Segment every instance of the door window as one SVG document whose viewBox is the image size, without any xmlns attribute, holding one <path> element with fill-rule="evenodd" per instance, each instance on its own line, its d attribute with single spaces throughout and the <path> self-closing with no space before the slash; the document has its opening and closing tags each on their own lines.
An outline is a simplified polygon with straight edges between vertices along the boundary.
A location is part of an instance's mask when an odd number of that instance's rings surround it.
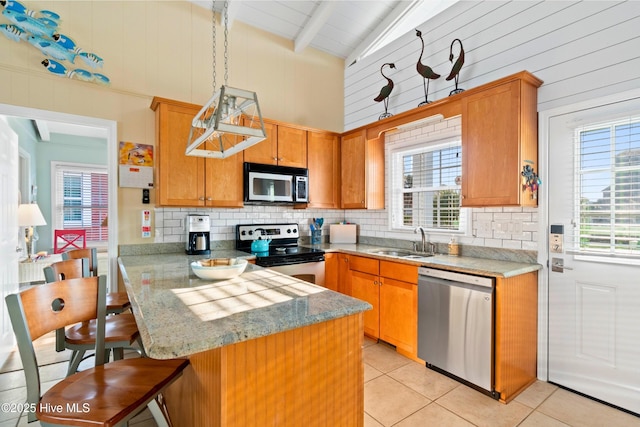
<svg viewBox="0 0 640 427">
<path fill-rule="evenodd" d="M 575 134 L 577 191 L 576 191 L 574 223 L 578 225 L 574 239 L 574 248 L 580 253 L 601 256 L 628 257 L 640 255 L 640 117 L 621 121 L 611 122 L 577 129 Z"/>
</svg>

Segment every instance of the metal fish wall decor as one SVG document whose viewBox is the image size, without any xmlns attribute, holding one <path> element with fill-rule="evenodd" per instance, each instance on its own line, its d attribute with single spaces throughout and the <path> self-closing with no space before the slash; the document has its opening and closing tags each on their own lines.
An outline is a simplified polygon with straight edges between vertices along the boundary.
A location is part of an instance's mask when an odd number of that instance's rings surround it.
<svg viewBox="0 0 640 427">
<path fill-rule="evenodd" d="M 36 48 L 46 57 L 41 63 L 50 73 L 60 76 L 103 85 L 110 85 L 110 80 L 105 74 L 94 73 L 81 68 L 77 68 L 63 65 L 60 61 L 65 61 L 74 65 L 78 59 L 87 66 L 94 69 L 103 67 L 103 59 L 94 53 L 86 52 L 81 48 L 69 37 L 59 32 L 60 15 L 50 10 L 42 10 L 36 11 L 28 9 L 24 4 L 14 0 L 0 0 L 0 5 L 3 9 L 1 15 L 12 23 L 10 24 L 0 24 L 0 32 L 11 41 L 18 42 L 25 41 Z"/>
</svg>

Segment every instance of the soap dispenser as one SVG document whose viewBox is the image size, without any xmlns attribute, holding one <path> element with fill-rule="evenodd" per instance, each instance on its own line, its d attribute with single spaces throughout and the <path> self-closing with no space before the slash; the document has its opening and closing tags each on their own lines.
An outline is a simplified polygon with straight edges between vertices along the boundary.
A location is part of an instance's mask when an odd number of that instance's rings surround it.
<svg viewBox="0 0 640 427">
<path fill-rule="evenodd" d="M 454 256 L 458 256 L 460 252 L 460 247 L 456 240 L 454 236 L 452 236 L 450 241 L 448 245 L 448 251 L 449 255 Z"/>
</svg>

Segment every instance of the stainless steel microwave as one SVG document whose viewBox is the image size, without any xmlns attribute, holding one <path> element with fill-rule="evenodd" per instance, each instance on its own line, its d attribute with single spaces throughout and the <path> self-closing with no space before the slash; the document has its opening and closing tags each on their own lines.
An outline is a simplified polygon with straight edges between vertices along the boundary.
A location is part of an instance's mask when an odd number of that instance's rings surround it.
<svg viewBox="0 0 640 427">
<path fill-rule="evenodd" d="M 279 203 L 283 204 L 290 203 L 305 203 L 309 201 L 308 188 L 308 169 L 244 162 L 244 199 L 245 203 Z"/>
</svg>

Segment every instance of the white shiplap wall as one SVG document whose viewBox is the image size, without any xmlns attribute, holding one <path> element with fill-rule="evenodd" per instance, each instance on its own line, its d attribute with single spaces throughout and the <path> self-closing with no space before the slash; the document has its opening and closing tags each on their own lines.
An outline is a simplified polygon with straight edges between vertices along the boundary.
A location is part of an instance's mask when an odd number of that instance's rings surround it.
<svg viewBox="0 0 640 427">
<path fill-rule="evenodd" d="M 449 47 L 453 39 L 460 38 L 464 44 L 466 57 L 460 76 L 460 88 L 472 88 L 523 70 L 528 70 L 545 82 L 538 92 L 538 107 L 539 111 L 640 87 L 640 2 L 636 1 L 461 1 L 417 28 L 422 31 L 426 47 L 422 61 L 443 76 L 430 84 L 429 101 L 446 97 L 453 88 L 453 82 L 444 80 L 450 70 Z M 389 101 L 389 112 L 396 114 L 416 107 L 424 99 L 423 82 L 415 69 L 421 46 L 414 29 L 409 29 L 406 35 L 345 70 L 345 131 L 376 121 L 384 109 L 383 105 L 372 100 L 386 82 L 378 72 L 384 62 L 395 62 L 397 69 L 384 72 L 396 83 Z"/>
</svg>

